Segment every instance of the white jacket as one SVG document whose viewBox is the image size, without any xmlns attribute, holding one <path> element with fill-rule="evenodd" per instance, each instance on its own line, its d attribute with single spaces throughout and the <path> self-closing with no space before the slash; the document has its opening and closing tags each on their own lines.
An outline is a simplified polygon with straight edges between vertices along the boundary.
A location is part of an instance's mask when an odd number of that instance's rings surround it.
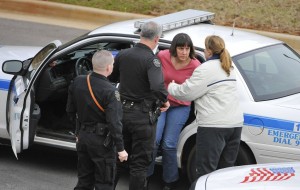
<svg viewBox="0 0 300 190">
<path fill-rule="evenodd" d="M 237 91 L 235 73 L 233 68 L 231 71 L 230 76 L 223 70 L 219 59 L 213 59 L 215 60 L 210 60 L 202 64 L 195 69 L 191 77 L 182 84 L 170 83 L 168 87 L 168 90 L 171 95 L 180 100 L 190 101 L 194 101 L 195 105 L 195 113 L 198 126 L 205 127 L 231 128 L 234 127 L 242 127 L 243 121 L 243 113 L 239 105 L 239 99 Z"/>
</svg>

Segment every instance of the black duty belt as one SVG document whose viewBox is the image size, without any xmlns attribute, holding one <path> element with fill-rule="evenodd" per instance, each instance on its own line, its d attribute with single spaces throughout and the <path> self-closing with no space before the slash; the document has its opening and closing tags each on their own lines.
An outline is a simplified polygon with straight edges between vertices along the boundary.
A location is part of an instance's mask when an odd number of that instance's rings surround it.
<svg viewBox="0 0 300 190">
<path fill-rule="evenodd" d="M 107 124 L 99 123 L 92 125 L 87 125 L 81 124 L 80 129 L 80 130 L 90 133 L 95 133 L 99 135 L 107 135 L 108 131 Z"/>
<path fill-rule="evenodd" d="M 134 109 L 141 110 L 142 108 L 142 104 L 141 102 L 137 102 L 126 100 L 122 100 L 123 109 L 124 108 L 130 109 Z"/>
</svg>

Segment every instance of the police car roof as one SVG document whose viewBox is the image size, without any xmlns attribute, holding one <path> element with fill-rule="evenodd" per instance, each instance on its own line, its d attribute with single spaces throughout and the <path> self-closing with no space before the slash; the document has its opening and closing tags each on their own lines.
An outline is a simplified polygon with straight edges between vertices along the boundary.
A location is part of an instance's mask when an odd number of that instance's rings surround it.
<svg viewBox="0 0 300 190">
<path fill-rule="evenodd" d="M 207 36 L 212 35 L 217 35 L 223 38 L 225 42 L 227 48 L 232 56 L 233 56 L 256 49 L 274 44 L 283 43 L 283 42 L 270 38 L 262 36 L 257 34 L 235 29 L 231 27 L 220 26 L 212 24 L 204 23 L 199 23 L 180 27 L 172 30 L 164 31 L 161 39 L 166 40 L 171 42 L 174 36 L 178 33 L 187 33 L 191 38 L 193 40 L 194 46 L 204 49 L 204 41 Z M 139 36 L 136 34 L 137 28 L 135 28 L 135 23 L 140 20 L 132 20 L 119 22 L 107 25 L 96 29 L 90 32 L 89 35 L 93 35 L 97 34 L 106 33 L 124 35 L 134 35 Z"/>
</svg>

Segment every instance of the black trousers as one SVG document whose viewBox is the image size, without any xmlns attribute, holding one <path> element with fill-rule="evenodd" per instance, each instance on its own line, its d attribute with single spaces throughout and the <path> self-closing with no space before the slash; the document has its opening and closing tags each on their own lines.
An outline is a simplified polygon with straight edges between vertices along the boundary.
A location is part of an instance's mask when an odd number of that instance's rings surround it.
<svg viewBox="0 0 300 190">
<path fill-rule="evenodd" d="M 125 150 L 128 152 L 129 158 L 127 162 L 117 162 L 117 174 L 116 183 L 121 175 L 126 174 L 129 168 L 130 179 L 129 186 L 129 190 L 142 190 L 145 184 L 147 173 L 148 168 L 151 163 L 153 159 L 154 142 L 155 140 L 156 124 L 150 126 L 149 119 L 149 115 L 148 111 L 142 111 L 141 109 L 133 108 L 129 108 L 123 107 L 123 134 Z"/>
<path fill-rule="evenodd" d="M 106 136 L 101 136 L 91 132 L 85 131 L 80 131 L 78 138 L 79 139 L 76 145 L 78 157 L 78 181 L 76 186 L 73 190 L 113 190 L 114 186 L 116 162 L 116 152 L 114 147 L 108 148 L 104 147 L 103 142 Z"/>
<path fill-rule="evenodd" d="M 230 128 L 220 128 L 202 127 L 198 127 L 197 131 L 196 146 L 196 172 L 198 177 L 209 173 L 218 169 L 227 167 L 234 166 L 238 152 L 241 137 L 242 127 Z"/>
</svg>

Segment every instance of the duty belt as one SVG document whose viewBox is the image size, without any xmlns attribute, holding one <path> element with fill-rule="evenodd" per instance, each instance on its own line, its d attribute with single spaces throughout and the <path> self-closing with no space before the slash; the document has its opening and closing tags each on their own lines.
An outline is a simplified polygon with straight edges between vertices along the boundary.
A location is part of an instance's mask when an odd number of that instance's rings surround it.
<svg viewBox="0 0 300 190">
<path fill-rule="evenodd" d="M 98 124 L 91 125 L 87 125 L 81 124 L 80 129 L 80 130 L 90 133 L 95 133 L 99 135 L 107 135 L 108 132 L 107 125 L 102 123 L 96 123 Z"/>
<path fill-rule="evenodd" d="M 140 110 L 142 109 L 142 103 L 140 102 L 135 102 L 127 100 L 122 100 L 123 108 L 131 109 L 135 109 Z"/>
</svg>

